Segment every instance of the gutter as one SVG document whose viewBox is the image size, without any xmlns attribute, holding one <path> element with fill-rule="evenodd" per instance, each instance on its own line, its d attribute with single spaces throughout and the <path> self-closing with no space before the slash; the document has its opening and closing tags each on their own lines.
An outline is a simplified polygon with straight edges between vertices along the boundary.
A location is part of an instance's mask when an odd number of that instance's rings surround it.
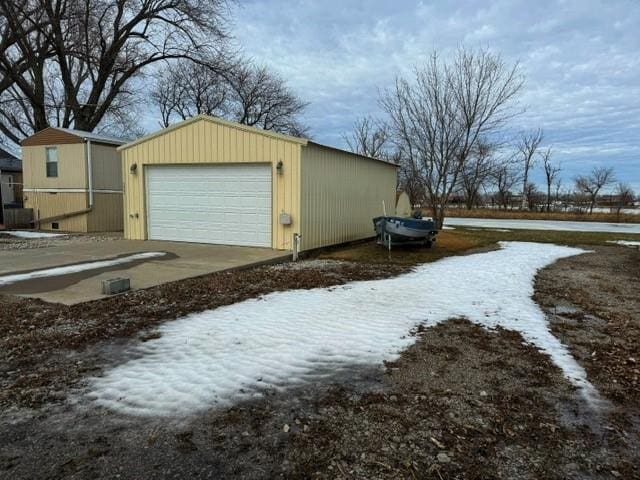
<svg viewBox="0 0 640 480">
<path fill-rule="evenodd" d="M 93 180 L 92 175 L 92 155 L 91 140 L 85 137 L 83 139 L 85 143 L 85 153 L 87 172 L 87 197 L 88 208 L 77 211 L 70 212 L 48 217 L 35 219 L 29 223 L 37 224 L 39 229 L 41 223 L 50 221 L 63 219 L 84 214 L 89 213 L 93 210 L 94 202 Z"/>
</svg>

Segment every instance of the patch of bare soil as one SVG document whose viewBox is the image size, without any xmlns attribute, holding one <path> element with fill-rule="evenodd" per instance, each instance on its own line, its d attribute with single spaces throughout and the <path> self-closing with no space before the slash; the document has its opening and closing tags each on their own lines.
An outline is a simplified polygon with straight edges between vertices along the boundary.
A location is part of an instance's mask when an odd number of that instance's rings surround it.
<svg viewBox="0 0 640 480">
<path fill-rule="evenodd" d="M 388 266 L 370 266 L 328 261 L 311 261 L 306 268 L 279 266 L 209 276 L 64 310 L 50 305 L 19 301 L 14 310 L 20 319 L 0 326 L 13 327 L 29 347 L 23 347 L 25 362 L 8 356 L 22 372 L 9 378 L 25 380 L 24 389 L 3 381 L 3 406 L 13 407 L 0 413 L 0 478 L 137 479 L 141 478 L 346 479 L 639 479 L 640 431 L 637 396 L 637 367 L 629 355 L 637 350 L 638 298 L 626 298 L 638 284 L 637 252 L 619 247 L 597 248 L 597 253 L 564 260 L 538 273 L 535 298 L 548 310 L 554 330 L 587 370 L 590 379 L 612 405 L 601 411 L 584 404 L 579 395 L 546 356 L 524 342 L 519 334 L 501 329 L 489 332 L 464 320 L 451 320 L 435 327 L 416 329 L 417 342 L 384 368 L 344 368 L 323 379 L 284 391 L 266 391 L 263 398 L 186 419 L 142 419 L 126 417 L 97 407 L 80 397 L 44 406 L 49 391 L 59 388 L 61 397 L 81 377 L 97 371 L 101 364 L 88 354 L 101 344 L 118 351 L 116 339 L 153 334 L 153 326 L 165 319 L 279 289 L 323 286 L 399 273 Z M 47 362 L 71 373 L 52 370 L 52 382 L 46 376 Z M 47 336 L 32 331 L 31 323 L 50 329 Z M 50 307 L 42 321 L 32 317 Z M 51 337 L 57 347 L 45 346 Z M 3 341 L 10 343 L 11 335 L 4 334 Z M 32 411 L 18 406 L 39 407 Z"/>
<path fill-rule="evenodd" d="M 592 383 L 608 398 L 619 404 L 627 406 L 640 406 L 640 251 L 626 247 L 613 246 L 592 248 L 596 253 L 563 259 L 544 270 L 537 277 L 535 287 L 535 300 L 544 307 L 549 315 L 553 331 L 571 350 L 573 354 L 585 368 Z"/>
<path fill-rule="evenodd" d="M 633 477 L 640 456 L 619 446 L 616 434 L 601 428 L 599 414 L 582 404 L 559 370 L 533 347 L 523 344 L 520 334 L 500 329 L 491 333 L 467 322 L 454 320 L 425 330 L 419 341 L 405 352 L 399 361 L 387 365 L 386 387 L 383 392 L 355 395 L 347 388 L 337 388 L 317 401 L 315 415 L 301 420 L 310 425 L 309 433 L 299 433 L 287 457 L 292 461 L 292 476 L 300 478 L 385 478 L 536 479 Z"/>
<path fill-rule="evenodd" d="M 223 272 L 167 284 L 105 299 L 71 306 L 49 303 L 39 300 L 0 295 L 0 407 L 5 408 L 12 405 L 31 407 L 64 400 L 67 388 L 81 378 L 97 372 L 101 351 L 89 348 L 110 341 L 139 336 L 143 341 L 156 335 L 152 329 L 161 323 L 187 314 L 230 304 L 276 291 L 332 286 L 356 280 L 367 280 L 397 274 L 410 268 L 390 265 L 371 265 L 342 262 L 317 260 L 296 264 L 269 266 L 241 271 Z"/>
<path fill-rule="evenodd" d="M 638 456 L 598 415 L 581 403 L 570 385 L 544 355 L 524 344 L 519 334 L 503 330 L 489 332 L 464 320 L 453 320 L 435 327 L 417 331 L 418 341 L 395 362 L 388 363 L 385 369 L 355 368 L 335 372 L 330 378 L 283 392 L 267 391 L 263 399 L 242 403 L 223 411 L 213 411 L 185 421 L 125 418 L 88 404 L 59 407 L 56 412 L 0 423 L 0 474 L 15 479 L 48 478 L 138 478 L 351 479 L 441 478 L 446 479 L 534 479 L 635 478 Z"/>
</svg>

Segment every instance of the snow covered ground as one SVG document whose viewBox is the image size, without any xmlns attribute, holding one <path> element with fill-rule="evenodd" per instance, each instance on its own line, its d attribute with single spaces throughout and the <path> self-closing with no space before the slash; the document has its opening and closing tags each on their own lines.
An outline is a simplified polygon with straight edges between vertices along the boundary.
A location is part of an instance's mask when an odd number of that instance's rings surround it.
<svg viewBox="0 0 640 480">
<path fill-rule="evenodd" d="M 616 241 L 610 241 L 607 243 L 613 243 L 625 246 L 632 247 L 640 247 L 640 241 L 632 241 L 618 240 Z"/>
<path fill-rule="evenodd" d="M 0 276 L 0 287 L 15 283 L 22 281 L 38 278 L 57 276 L 91 270 L 104 268 L 146 259 L 164 256 L 166 252 L 145 252 L 112 259 L 78 264 L 33 271 L 32 272 Z"/>
<path fill-rule="evenodd" d="M 449 217 L 445 219 L 445 225 L 454 226 L 470 227 L 493 228 L 540 230 L 572 231 L 583 232 L 603 232 L 640 234 L 640 223 L 613 223 L 591 222 L 567 221 L 537 220 L 499 219 L 469 218 L 459 217 Z"/>
<path fill-rule="evenodd" d="M 488 328 L 499 326 L 521 332 L 524 338 L 550 356 L 572 383 L 579 387 L 586 398 L 597 399 L 597 393 L 587 380 L 585 371 L 550 331 L 544 314 L 531 298 L 535 271 L 561 258 L 584 253 L 581 249 L 544 244 L 511 242 L 502 244 L 500 250 L 467 256 L 452 257 L 418 267 L 411 273 L 384 280 L 355 282 L 338 287 L 280 292 L 228 306 L 187 316 L 160 326 L 161 337 L 133 347 L 131 360 L 92 380 L 90 395 L 98 404 L 127 414 L 149 416 L 181 416 L 255 395 L 264 387 L 281 387 L 312 379 L 322 369 L 358 364 L 380 365 L 385 360 L 394 359 L 416 339 L 408 333 L 419 324 L 430 326 L 454 317 L 463 317 Z"/>
<path fill-rule="evenodd" d="M 0 233 L 4 233 L 14 237 L 27 239 L 44 238 L 49 238 L 56 237 L 65 236 L 68 234 L 56 233 L 50 233 L 35 231 L 13 231 L 7 230 L 9 231 L 1 231 Z"/>
</svg>

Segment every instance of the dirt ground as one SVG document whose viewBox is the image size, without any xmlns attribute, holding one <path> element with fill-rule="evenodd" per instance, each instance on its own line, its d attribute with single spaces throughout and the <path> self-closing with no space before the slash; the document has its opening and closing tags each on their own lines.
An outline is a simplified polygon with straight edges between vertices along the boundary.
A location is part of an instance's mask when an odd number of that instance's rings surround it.
<svg viewBox="0 0 640 480">
<path fill-rule="evenodd" d="M 640 253 L 630 248 L 593 246 L 595 253 L 564 259 L 538 273 L 535 298 L 547 312 L 554 332 L 572 351 L 608 404 L 600 409 L 587 406 L 548 358 L 523 342 L 519 334 L 501 329 L 489 332 L 462 319 L 452 319 L 433 328 L 419 328 L 414 332 L 417 342 L 396 361 L 381 368 L 357 368 L 338 370 L 321 381 L 284 391 L 268 391 L 263 398 L 182 420 L 129 418 L 95 407 L 82 396 L 83 379 L 119 361 L 127 343 L 155 337 L 154 327 L 165 320 L 278 290 L 324 286 L 403 273 L 407 265 L 363 264 L 326 260 L 211 275 L 74 307 L 0 297 L 0 478 L 123 478 L 342 478 L 527 479 L 640 478 L 640 404 L 638 400 L 638 369 L 640 337 Z"/>
<path fill-rule="evenodd" d="M 122 234 L 116 232 L 112 233 L 90 234 L 64 234 L 59 236 L 51 237 L 33 238 L 25 239 L 16 237 L 6 232 L 0 231 L 0 251 L 5 250 L 21 250 L 37 248 L 43 248 L 60 245 L 68 245 L 72 243 L 91 243 L 109 241 L 122 238 Z"/>
</svg>

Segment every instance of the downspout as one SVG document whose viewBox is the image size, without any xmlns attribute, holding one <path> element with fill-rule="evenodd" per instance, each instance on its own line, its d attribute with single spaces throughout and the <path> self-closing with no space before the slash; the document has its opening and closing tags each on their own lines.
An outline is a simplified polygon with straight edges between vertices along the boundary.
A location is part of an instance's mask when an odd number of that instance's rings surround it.
<svg viewBox="0 0 640 480">
<path fill-rule="evenodd" d="M 93 185 L 92 170 L 92 149 L 91 140 L 85 138 L 85 143 L 87 151 L 86 155 L 87 169 L 87 176 L 88 198 L 88 208 L 92 210 L 94 203 Z"/>
</svg>

